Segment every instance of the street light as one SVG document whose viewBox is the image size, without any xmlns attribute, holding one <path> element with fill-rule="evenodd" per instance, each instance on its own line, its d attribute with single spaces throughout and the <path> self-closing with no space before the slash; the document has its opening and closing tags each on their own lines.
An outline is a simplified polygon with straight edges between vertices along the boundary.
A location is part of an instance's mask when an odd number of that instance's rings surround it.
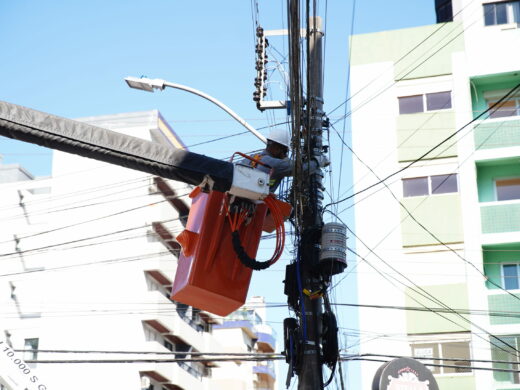
<svg viewBox="0 0 520 390">
<path fill-rule="evenodd" d="M 125 80 L 129 87 L 150 92 L 154 92 L 154 89 L 164 90 L 166 86 L 169 87 L 186 91 L 204 98 L 213 103 L 225 111 L 264 143 L 267 144 L 267 139 L 232 110 L 224 104 L 216 99 L 198 90 L 179 84 L 173 83 L 160 79 L 151 79 L 143 77 L 139 78 L 135 77 L 126 77 Z"/>
</svg>

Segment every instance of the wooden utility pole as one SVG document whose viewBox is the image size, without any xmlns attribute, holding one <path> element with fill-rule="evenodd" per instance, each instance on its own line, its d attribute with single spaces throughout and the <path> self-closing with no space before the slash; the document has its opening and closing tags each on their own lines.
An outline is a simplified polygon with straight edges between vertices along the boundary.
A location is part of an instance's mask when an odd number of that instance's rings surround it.
<svg viewBox="0 0 520 390">
<path fill-rule="evenodd" d="M 323 390 L 321 347 L 321 329 L 322 299 L 311 294 L 320 290 L 322 286 L 319 270 L 320 245 L 322 224 L 323 178 L 323 173 L 320 168 L 312 174 L 305 176 L 303 189 L 307 195 L 307 205 L 303 208 L 302 229 L 302 237 L 299 250 L 301 255 L 302 273 L 302 288 L 309 294 L 304 294 L 300 305 L 301 311 L 300 315 L 303 338 L 301 365 L 299 376 L 298 390 Z M 323 110 L 323 81 L 321 17 L 309 18 L 308 36 L 309 58 L 307 80 L 308 85 L 306 117 L 302 118 L 304 138 L 302 156 L 306 161 L 319 160 L 322 156 L 323 152 L 322 136 L 324 115 Z"/>
</svg>

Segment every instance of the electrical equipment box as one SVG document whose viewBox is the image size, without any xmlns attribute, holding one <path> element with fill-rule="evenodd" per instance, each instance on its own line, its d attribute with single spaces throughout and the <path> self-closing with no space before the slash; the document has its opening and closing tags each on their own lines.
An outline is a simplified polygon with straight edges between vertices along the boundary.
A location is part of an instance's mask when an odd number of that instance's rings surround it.
<svg viewBox="0 0 520 390">
<path fill-rule="evenodd" d="M 330 276 L 342 273 L 347 266 L 346 252 L 347 248 L 346 244 L 347 240 L 346 230 L 346 226 L 340 223 L 332 222 L 324 225 L 322 230 L 320 259 L 320 268 L 323 276 Z"/>
</svg>

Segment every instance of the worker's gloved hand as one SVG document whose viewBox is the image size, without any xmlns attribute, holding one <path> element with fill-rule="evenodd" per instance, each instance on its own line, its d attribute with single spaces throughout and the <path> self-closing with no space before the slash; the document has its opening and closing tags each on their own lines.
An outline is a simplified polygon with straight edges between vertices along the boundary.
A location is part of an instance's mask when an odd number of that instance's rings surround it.
<svg viewBox="0 0 520 390">
<path fill-rule="evenodd" d="M 321 155 L 321 156 L 314 157 L 315 161 L 317 162 L 320 167 L 325 167 L 329 165 L 330 165 L 330 161 L 328 159 L 325 155 Z"/>
</svg>

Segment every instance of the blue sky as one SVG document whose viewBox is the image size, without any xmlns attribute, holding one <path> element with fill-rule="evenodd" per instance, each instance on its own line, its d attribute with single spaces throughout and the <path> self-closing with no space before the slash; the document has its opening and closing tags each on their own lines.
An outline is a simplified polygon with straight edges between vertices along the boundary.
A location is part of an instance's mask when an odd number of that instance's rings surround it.
<svg viewBox="0 0 520 390">
<path fill-rule="evenodd" d="M 173 90 L 152 94 L 129 89 L 121 79 L 129 75 L 161 78 L 200 89 L 225 103 L 256 127 L 267 126 L 277 119 L 285 120 L 284 112 L 261 114 L 252 102 L 255 56 L 252 2 L 243 0 L 209 1 L 193 2 L 166 0 L 137 1 L 129 0 L 103 1 L 5 0 L 0 2 L 0 45 L 3 54 L 0 63 L 0 99 L 69 118 L 153 109 L 158 108 L 188 145 L 244 130 L 223 112 L 200 98 Z M 337 0 L 327 2 L 325 77 L 325 109 L 335 107 L 346 98 L 346 75 L 352 1 Z M 362 33 L 434 23 L 433 0 L 403 0 L 394 2 L 378 1 L 357 1 L 354 32 Z M 2 139 L 0 149 L 5 163 L 19 162 L 36 175 L 50 174 L 50 153 L 30 145 L 21 145 Z M 264 29 L 277 29 L 286 27 L 285 1 L 258 0 L 259 20 Z M 194 148 L 196 152 L 218 156 L 228 155 L 239 144 L 250 150 L 262 146 L 253 136 L 244 135 L 227 142 L 220 142 Z M 272 49 L 286 54 L 286 45 L 281 37 L 271 40 Z M 272 84 L 273 92 L 281 94 L 280 84 Z M 325 2 L 321 1 L 320 14 L 325 17 Z"/>
<path fill-rule="evenodd" d="M 181 91 L 169 90 L 153 94 L 129 89 L 122 79 L 127 76 L 145 76 L 165 79 L 201 90 L 219 99 L 257 128 L 286 121 L 284 111 L 260 113 L 252 100 L 255 56 L 254 38 L 255 1 L 238 0 L 204 1 L 152 0 L 148 1 L 120 0 L 59 1 L 55 0 L 1 0 L 0 5 L 0 100 L 17 104 L 69 118 L 158 109 L 188 146 L 245 130 L 210 102 Z M 320 1 L 319 13 L 325 20 L 325 111 L 330 110 L 346 99 L 348 39 L 351 29 L 353 0 Z M 365 33 L 435 23 L 434 0 L 365 0 L 356 2 L 354 33 Z M 50 174 L 52 152 L 39 147 L 0 138 L 0 152 L 4 163 L 19 163 L 37 176 Z M 246 134 L 223 141 L 192 147 L 192 151 L 221 158 L 230 155 L 237 150 L 245 152 L 261 148 L 262 144 L 252 135 Z M 253 277 L 252 294 L 265 295 L 268 302 L 286 301 L 282 292 L 283 265 L 276 271 Z M 265 30 L 286 28 L 285 0 L 258 0 L 258 20 Z M 273 38 L 271 42 L 272 54 L 282 61 L 288 47 L 282 38 Z M 339 286 L 336 298 L 344 302 L 351 301 L 347 293 L 352 285 L 348 280 Z M 271 321 L 281 321 L 288 314 L 286 309 L 271 312 Z M 332 146 L 333 172 L 338 172 L 339 150 Z M 280 83 L 272 83 L 271 89 L 275 97 L 280 98 L 284 93 Z M 343 170 L 342 186 L 348 187 L 350 182 L 349 167 Z M 340 326 L 356 327 L 347 317 L 340 319 Z M 285 372 L 279 372 L 279 381 L 284 383 Z M 344 124 L 338 123 L 337 128 L 342 129 Z"/>
</svg>

